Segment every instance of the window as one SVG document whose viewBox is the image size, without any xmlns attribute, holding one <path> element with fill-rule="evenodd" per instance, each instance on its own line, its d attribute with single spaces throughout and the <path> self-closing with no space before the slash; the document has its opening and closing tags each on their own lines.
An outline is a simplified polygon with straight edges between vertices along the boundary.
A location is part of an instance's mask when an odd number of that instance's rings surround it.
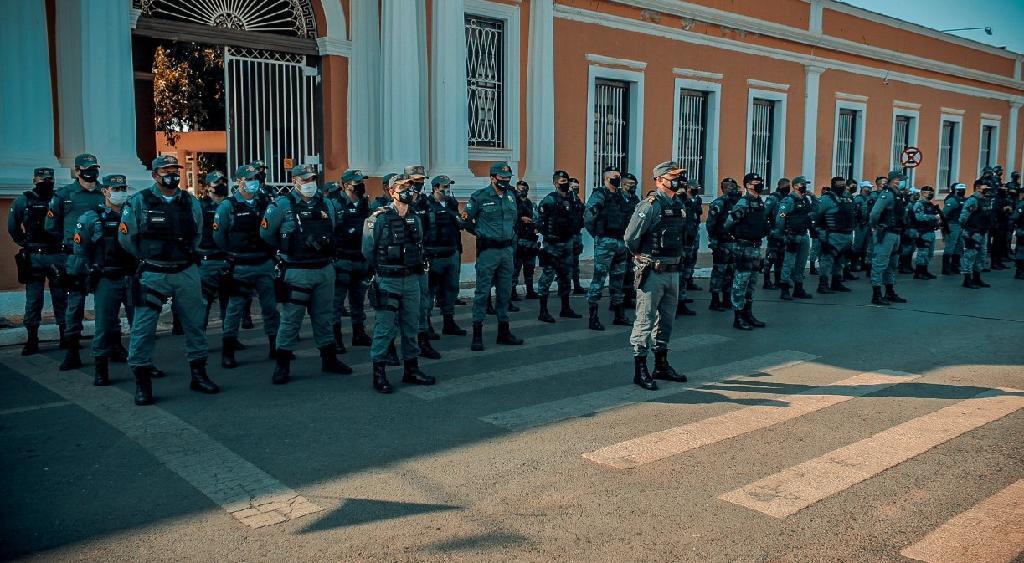
<svg viewBox="0 0 1024 563">
<path fill-rule="evenodd" d="M 948 189 L 951 184 L 958 176 L 957 170 L 955 169 L 958 149 L 958 123 L 950 120 L 943 120 L 941 126 L 939 148 L 939 159 L 937 179 L 937 183 L 944 188 Z"/>
<path fill-rule="evenodd" d="M 919 112 L 915 109 L 893 108 L 893 128 L 891 161 L 889 170 L 902 170 L 906 177 L 908 185 L 913 186 L 915 177 L 915 168 L 903 167 L 901 163 L 902 153 L 908 147 L 918 147 L 918 122 Z M 943 188 L 940 184 L 937 189 L 941 190 Z"/>
<path fill-rule="evenodd" d="M 839 109 L 838 124 L 835 143 L 836 147 L 835 163 L 832 175 L 842 177 L 846 179 L 853 179 L 856 153 L 856 145 L 859 140 L 857 135 L 858 117 L 858 112 L 851 109 Z"/>
<path fill-rule="evenodd" d="M 498 149 L 505 148 L 506 107 L 505 92 L 505 20 L 466 14 L 465 19 L 467 92 L 468 106 L 468 135 L 470 147 Z"/>
<path fill-rule="evenodd" d="M 981 124 L 981 133 L 979 147 L 978 172 L 980 177 L 980 171 L 987 166 L 994 167 L 997 163 L 998 157 L 999 125 L 999 121 L 992 119 L 982 119 Z"/>
<path fill-rule="evenodd" d="M 594 161 L 593 188 L 603 185 L 603 170 L 608 166 L 616 166 L 624 173 L 629 171 L 630 161 L 629 149 L 630 145 L 630 87 L 628 82 L 614 80 L 596 79 L 594 90 L 594 151 L 593 155 Z"/>
<path fill-rule="evenodd" d="M 708 92 L 685 89 L 680 89 L 678 102 L 677 139 L 677 148 L 675 152 L 675 160 L 687 169 L 689 179 L 698 181 L 701 186 L 705 185 L 706 176 L 705 172 L 708 155 L 708 130 L 709 96 Z"/>
<path fill-rule="evenodd" d="M 755 172 L 761 175 L 766 185 L 770 185 L 773 170 L 774 160 L 773 156 L 776 142 L 775 135 L 775 101 L 756 98 L 753 101 L 751 130 L 750 135 L 749 172 Z"/>
</svg>

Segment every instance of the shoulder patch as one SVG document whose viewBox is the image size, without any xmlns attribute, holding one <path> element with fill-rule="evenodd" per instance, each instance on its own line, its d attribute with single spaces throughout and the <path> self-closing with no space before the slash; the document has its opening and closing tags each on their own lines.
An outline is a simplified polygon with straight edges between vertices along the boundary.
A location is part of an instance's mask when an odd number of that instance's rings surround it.
<svg viewBox="0 0 1024 563">
<path fill-rule="evenodd" d="M 266 218 L 263 218 L 260 224 L 261 228 L 266 229 L 269 227 L 268 222 Z M 214 228 L 216 231 L 217 227 L 217 225 L 215 222 L 214 224 Z"/>
<path fill-rule="evenodd" d="M 122 234 L 128 234 L 128 228 L 126 223 L 122 222 L 119 227 L 119 232 Z"/>
<path fill-rule="evenodd" d="M 75 244 L 81 244 L 81 237 L 80 233 L 76 232 L 73 237 L 73 240 Z"/>
<path fill-rule="evenodd" d="M 51 218 L 55 217 L 54 213 L 52 209 L 48 209 L 47 212 L 47 217 Z"/>
<path fill-rule="evenodd" d="M 779 217 L 783 218 L 786 217 L 786 213 L 784 211 L 779 213 Z"/>
<path fill-rule="evenodd" d="M 211 227 L 213 231 L 218 231 L 219 229 L 219 225 L 217 222 L 213 222 L 215 223 L 212 223 L 212 227 Z"/>
</svg>

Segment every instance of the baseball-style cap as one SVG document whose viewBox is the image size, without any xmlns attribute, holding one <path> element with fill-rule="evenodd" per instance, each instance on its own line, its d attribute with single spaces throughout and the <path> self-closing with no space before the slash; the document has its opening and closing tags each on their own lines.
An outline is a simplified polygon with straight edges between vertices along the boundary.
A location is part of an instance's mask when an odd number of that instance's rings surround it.
<svg viewBox="0 0 1024 563">
<path fill-rule="evenodd" d="M 340 190 L 341 184 L 337 182 L 326 182 L 324 185 L 324 191 L 327 193 L 331 193 Z"/>
<path fill-rule="evenodd" d="M 94 155 L 86 153 L 76 155 L 75 160 L 75 167 L 81 168 L 98 167 L 99 165 L 97 159 Z"/>
<path fill-rule="evenodd" d="M 898 170 L 893 170 L 888 173 L 887 178 L 889 180 L 900 180 L 902 181 L 906 179 L 905 174 Z"/>
<path fill-rule="evenodd" d="M 405 167 L 403 172 L 405 176 L 411 179 L 420 178 L 425 178 L 425 170 L 424 166 L 420 165 L 410 165 Z"/>
<path fill-rule="evenodd" d="M 167 155 L 160 155 L 153 159 L 151 165 L 152 169 L 156 170 L 160 168 L 169 167 L 182 168 L 175 156 Z"/>
<path fill-rule="evenodd" d="M 436 187 L 437 186 L 442 186 L 456 183 L 447 176 L 443 175 L 439 175 L 434 177 L 431 181 L 431 185 Z"/>
<path fill-rule="evenodd" d="M 680 173 L 685 171 L 685 168 L 673 161 L 666 161 L 656 165 L 653 169 L 652 173 L 654 178 L 656 178 L 667 175 L 671 173 Z"/>
<path fill-rule="evenodd" d="M 635 183 L 638 179 L 631 173 L 625 173 L 624 175 L 623 173 L 623 178 L 634 181 Z"/>
<path fill-rule="evenodd" d="M 382 179 L 383 185 L 386 187 L 390 187 L 390 181 L 393 177 L 397 175 L 396 173 L 391 173 L 384 175 Z"/>
<path fill-rule="evenodd" d="M 235 180 L 251 180 L 255 178 L 258 173 L 258 169 L 251 164 L 246 164 L 238 167 L 235 172 L 234 176 Z"/>
<path fill-rule="evenodd" d="M 206 184 L 211 186 L 215 183 L 221 180 L 226 178 L 223 172 L 217 170 L 213 170 L 208 172 L 205 178 Z"/>
<path fill-rule="evenodd" d="M 364 180 L 368 178 L 361 170 L 355 169 L 348 169 L 342 174 L 341 179 L 342 184 L 354 181 L 360 180 Z"/>
<path fill-rule="evenodd" d="M 553 174 L 552 179 L 555 180 L 560 179 L 564 179 L 569 180 L 570 178 L 569 174 L 564 170 L 556 170 Z"/>
<path fill-rule="evenodd" d="M 925 191 L 929 191 L 934 192 L 935 190 L 935 188 L 931 186 L 927 185 L 920 187 L 920 191 L 924 192 Z"/>
<path fill-rule="evenodd" d="M 411 178 L 405 174 L 393 174 L 388 181 L 388 187 L 395 187 L 395 185 L 401 182 L 406 181 Z"/>
<path fill-rule="evenodd" d="M 958 182 L 958 183 L 953 184 L 952 188 L 955 190 L 966 190 L 967 187 L 966 184 Z"/>
<path fill-rule="evenodd" d="M 755 172 L 749 172 L 744 176 L 743 181 L 744 185 L 759 181 L 763 182 L 763 178 L 759 174 Z"/>
<path fill-rule="evenodd" d="M 121 187 L 128 188 L 126 177 L 120 174 L 116 174 L 114 175 L 108 175 L 103 177 L 101 181 L 101 187 L 109 187 L 113 188 L 117 187 Z"/>
<path fill-rule="evenodd" d="M 39 178 L 54 179 L 54 169 L 45 167 L 41 167 L 39 168 L 35 168 L 33 174 L 33 178 Z"/>
<path fill-rule="evenodd" d="M 798 176 L 793 179 L 791 183 L 794 185 L 805 185 L 809 183 L 808 179 L 806 177 L 802 176 Z"/>
<path fill-rule="evenodd" d="M 612 172 L 620 172 L 620 168 L 614 165 L 608 165 L 603 169 L 603 173 Z"/>
<path fill-rule="evenodd" d="M 860 188 L 871 188 L 875 185 L 871 182 L 866 180 L 862 180 L 858 185 Z"/>
<path fill-rule="evenodd" d="M 312 164 L 295 165 L 291 170 L 292 177 L 297 177 L 302 179 L 306 179 L 318 176 L 318 172 Z"/>
<path fill-rule="evenodd" d="M 731 177 L 725 177 L 721 182 L 721 184 L 737 184 L 736 180 Z"/>
<path fill-rule="evenodd" d="M 502 178 L 511 178 L 512 175 L 512 171 L 509 165 L 505 162 L 496 162 L 491 166 L 490 171 L 490 176 L 494 176 Z"/>
<path fill-rule="evenodd" d="M 259 169 L 260 168 L 267 168 L 265 161 L 259 160 L 255 160 L 249 163 L 249 164 L 255 168 Z"/>
</svg>

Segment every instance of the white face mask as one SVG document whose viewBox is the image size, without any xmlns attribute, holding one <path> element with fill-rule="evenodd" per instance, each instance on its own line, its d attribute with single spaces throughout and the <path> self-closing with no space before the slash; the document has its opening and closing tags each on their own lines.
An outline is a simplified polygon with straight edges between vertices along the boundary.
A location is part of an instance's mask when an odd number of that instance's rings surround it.
<svg viewBox="0 0 1024 563">
<path fill-rule="evenodd" d="M 128 200 L 129 194 L 125 191 L 112 191 L 109 196 L 109 200 L 113 205 L 120 206 L 124 204 Z"/>
<path fill-rule="evenodd" d="M 259 190 L 260 186 L 260 182 L 257 180 L 249 180 L 243 183 L 242 187 L 246 193 L 250 194 L 254 194 Z"/>
<path fill-rule="evenodd" d="M 317 192 L 317 185 L 315 181 L 313 182 L 304 183 L 299 185 L 299 190 L 301 194 L 305 197 L 310 198 L 315 196 Z"/>
</svg>

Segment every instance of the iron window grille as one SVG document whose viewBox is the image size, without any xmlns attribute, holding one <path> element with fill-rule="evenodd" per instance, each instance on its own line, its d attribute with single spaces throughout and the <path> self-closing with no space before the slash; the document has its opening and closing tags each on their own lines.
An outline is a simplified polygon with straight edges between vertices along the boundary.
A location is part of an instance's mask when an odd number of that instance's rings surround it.
<svg viewBox="0 0 1024 563">
<path fill-rule="evenodd" d="M 678 149 L 675 157 L 675 161 L 687 169 L 689 179 L 698 181 L 700 185 L 704 187 L 707 150 L 708 92 L 681 89 L 679 93 L 679 120 L 677 124 Z"/>
<path fill-rule="evenodd" d="M 603 186 L 603 170 L 609 166 L 616 166 L 623 174 L 629 170 L 629 156 L 628 152 L 629 142 L 629 86 L 627 82 L 598 79 L 595 83 L 594 130 L 594 170 L 593 187 Z"/>
<path fill-rule="evenodd" d="M 845 109 L 840 109 L 836 143 L 835 167 L 833 172 L 833 176 L 839 176 L 849 180 L 853 178 L 854 174 L 856 145 L 857 141 L 856 135 L 858 116 L 857 110 Z"/>
<path fill-rule="evenodd" d="M 937 181 L 941 187 L 948 189 L 954 178 L 953 162 L 957 123 L 952 121 L 943 121 L 942 124 L 939 151 L 939 165 Z"/>
<path fill-rule="evenodd" d="M 472 15 L 465 15 L 468 118 L 468 139 L 470 147 L 487 148 L 505 148 L 505 24 L 504 20 Z"/>
<path fill-rule="evenodd" d="M 910 144 L 910 134 L 912 126 L 912 118 L 908 116 L 896 116 L 895 121 L 895 125 L 892 161 L 894 164 L 894 168 L 901 165 L 902 153 Z M 914 172 L 914 168 L 906 167 L 902 167 L 902 172 L 906 176 L 908 184 L 913 186 Z M 938 188 L 941 189 L 948 187 L 939 185 Z"/>
<path fill-rule="evenodd" d="M 766 185 L 771 182 L 773 169 L 773 159 L 775 139 L 775 102 L 771 100 L 753 99 L 753 115 L 751 131 L 751 171 L 760 174 Z"/>
</svg>

